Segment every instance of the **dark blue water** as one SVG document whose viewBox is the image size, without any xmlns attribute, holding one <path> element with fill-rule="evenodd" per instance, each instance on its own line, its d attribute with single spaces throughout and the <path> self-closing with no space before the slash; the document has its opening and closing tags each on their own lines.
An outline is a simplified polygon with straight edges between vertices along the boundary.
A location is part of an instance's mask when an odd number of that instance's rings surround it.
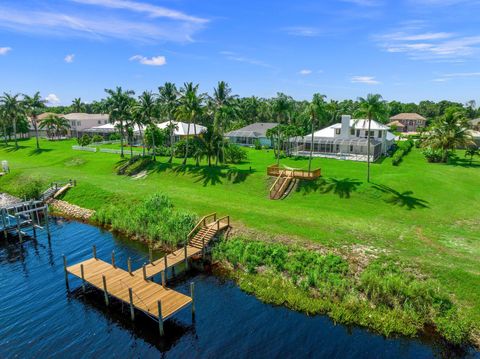
<svg viewBox="0 0 480 359">
<path fill-rule="evenodd" d="M 115 302 L 106 310 L 102 293 L 90 288 L 83 294 L 80 280 L 70 276 L 70 293 L 65 288 L 62 254 L 66 254 L 69 265 L 91 257 L 91 246 L 96 243 L 98 256 L 108 261 L 113 248 L 116 253 L 117 265 L 126 268 L 126 258 L 131 256 L 137 268 L 147 259 L 148 253 L 142 244 L 116 238 L 109 233 L 85 224 L 59 221 L 52 225 L 52 238 L 49 242 L 43 232 L 37 240 L 29 240 L 20 245 L 17 240 L 0 240 L 0 358 L 113 358 L 155 357 L 178 358 L 277 358 L 311 357 L 320 358 L 373 358 L 396 357 L 407 358 L 458 357 L 480 358 L 480 353 L 472 351 L 452 351 L 431 339 L 416 340 L 400 338 L 386 339 L 362 329 L 335 325 L 326 317 L 319 316 L 311 317 L 280 307 L 269 306 L 242 292 L 232 283 L 207 274 L 182 275 L 169 285 L 186 294 L 191 281 L 196 282 L 196 321 L 192 321 L 190 309 L 184 309 L 165 323 L 166 338 L 159 338 L 157 323 L 138 313 L 134 324 L 130 320 L 128 308 Z"/>
</svg>

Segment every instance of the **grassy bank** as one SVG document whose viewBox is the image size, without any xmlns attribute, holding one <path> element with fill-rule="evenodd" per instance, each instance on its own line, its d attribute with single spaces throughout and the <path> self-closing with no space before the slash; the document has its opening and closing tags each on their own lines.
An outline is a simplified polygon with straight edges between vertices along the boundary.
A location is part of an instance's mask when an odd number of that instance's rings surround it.
<svg viewBox="0 0 480 359">
<path fill-rule="evenodd" d="M 20 150 L 0 145 L 0 160 L 9 160 L 12 173 L 0 179 L 0 191 L 16 192 L 19 183 L 35 178 L 44 183 L 73 179 L 78 180 L 78 186 L 67 193 L 65 200 L 83 207 L 99 210 L 118 205 L 124 209 L 120 214 L 128 213 L 130 204 L 139 202 L 157 192 L 165 193 L 175 204 L 176 208 L 201 215 L 212 212 L 231 215 L 235 228 L 245 228 L 298 243 L 310 243 L 335 251 L 340 249 L 354 257 L 358 256 L 358 249 L 383 253 L 410 264 L 439 284 L 455 304 L 462 315 L 480 324 L 480 221 L 478 215 L 480 211 L 480 162 L 464 160 L 462 152 L 458 152 L 458 158 L 448 164 L 428 164 L 419 150 L 414 148 L 403 158 L 400 166 L 392 166 L 391 158 L 372 165 L 372 184 L 365 181 L 366 167 L 364 163 L 317 158 L 313 159 L 313 166 L 322 168 L 322 179 L 316 182 L 303 184 L 284 201 L 272 201 L 267 198 L 270 181 L 266 175 L 266 167 L 274 162 L 273 151 L 248 150 L 248 161 L 234 166 L 208 167 L 204 162 L 198 168 L 191 159 L 186 166 L 180 166 L 181 158 L 168 165 L 166 158 L 161 158 L 155 163 L 145 163 L 146 176 L 140 179 L 116 173 L 121 163 L 118 155 L 77 151 L 71 149 L 72 141 L 41 141 L 42 151 L 36 151 L 34 140 L 20 141 Z M 282 159 L 282 164 L 297 168 L 307 168 L 308 159 Z"/>
<path fill-rule="evenodd" d="M 237 281 L 242 289 L 255 295 L 265 302 L 288 307 L 311 314 L 328 314 L 334 321 L 345 324 L 360 325 L 374 330 L 387 336 L 394 334 L 413 336 L 423 332 L 426 327 L 432 327 L 451 344 L 462 344 L 471 340 L 472 323 L 464 317 L 460 316 L 457 308 L 444 290 L 434 281 L 415 275 L 415 268 L 408 267 L 397 258 L 383 256 L 373 261 L 359 273 L 354 273 L 346 260 L 337 255 L 329 253 L 324 254 L 296 247 L 250 240 L 238 237 L 228 240 L 222 240 L 213 250 L 213 259 L 220 262 Z"/>
</svg>

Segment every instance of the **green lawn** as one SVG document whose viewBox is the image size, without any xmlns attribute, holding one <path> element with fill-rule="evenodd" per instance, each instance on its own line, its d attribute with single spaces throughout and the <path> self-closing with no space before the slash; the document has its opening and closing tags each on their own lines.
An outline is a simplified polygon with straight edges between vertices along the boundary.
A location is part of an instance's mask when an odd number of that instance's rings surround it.
<svg viewBox="0 0 480 359">
<path fill-rule="evenodd" d="M 460 151 L 455 164 L 430 164 L 425 161 L 420 151 L 415 149 L 407 155 L 398 167 L 392 166 L 390 158 L 372 165 L 372 183 L 366 183 L 366 164 L 326 159 L 314 159 L 314 167 L 321 167 L 324 183 L 305 185 L 282 202 L 268 200 L 269 179 L 266 175 L 266 167 L 274 162 L 273 151 L 248 150 L 249 162 L 221 169 L 195 166 L 191 159 L 185 170 L 178 166 L 181 160 L 176 159 L 173 166 L 167 165 L 164 158 L 160 158 L 157 165 L 150 168 L 146 178 L 137 180 L 115 174 L 115 168 L 120 156 L 113 154 L 84 152 L 70 150 L 75 141 L 50 142 L 41 141 L 42 152 L 34 151 L 34 140 L 20 142 L 21 148 L 16 151 L 11 147 L 0 147 L 0 160 L 9 160 L 12 173 L 0 179 L 0 190 L 12 190 L 20 176 L 42 177 L 47 181 L 75 178 L 79 185 L 67 194 L 66 199 L 82 206 L 95 209 L 107 201 L 132 201 L 154 192 L 163 192 L 169 195 L 177 206 L 202 214 L 214 211 L 230 215 L 237 227 L 242 226 L 275 235 L 306 239 L 329 247 L 360 248 L 357 244 L 399 256 L 406 261 L 420 266 L 423 272 L 437 279 L 475 320 L 480 321 L 480 173 L 480 162 L 474 161 L 471 166 Z M 282 164 L 305 169 L 309 160 L 284 159 Z"/>
</svg>

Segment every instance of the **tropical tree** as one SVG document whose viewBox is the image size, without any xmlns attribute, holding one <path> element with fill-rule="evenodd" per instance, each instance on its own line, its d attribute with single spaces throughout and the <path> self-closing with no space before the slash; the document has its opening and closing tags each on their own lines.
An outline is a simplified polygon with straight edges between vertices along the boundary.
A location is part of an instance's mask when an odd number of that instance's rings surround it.
<svg viewBox="0 0 480 359">
<path fill-rule="evenodd" d="M 7 139 L 7 134 L 8 136 L 7 129 L 8 120 L 7 117 L 6 112 L 3 106 L 0 106 L 0 122 L 2 126 L 3 133 L 3 137 L 5 145 L 7 145 L 8 144 Z"/>
<path fill-rule="evenodd" d="M 69 121 L 63 117 L 57 115 L 52 113 L 42 120 L 39 127 L 42 129 L 46 129 L 47 135 L 53 139 L 54 138 L 60 139 L 61 135 L 65 135 L 70 127 Z"/>
<path fill-rule="evenodd" d="M 124 151 L 123 147 L 125 134 L 125 123 L 129 116 L 130 115 L 132 95 L 134 95 L 134 91 L 130 90 L 124 90 L 119 86 L 114 89 L 105 89 L 105 91 L 109 96 L 106 101 L 106 106 L 108 110 L 110 117 L 111 123 L 115 124 L 119 130 L 121 145 L 121 153 L 120 155 L 123 159 L 124 155 Z"/>
<path fill-rule="evenodd" d="M 387 109 L 385 103 L 380 94 L 368 94 L 366 98 L 359 97 L 359 108 L 356 115 L 367 117 L 368 121 L 367 144 L 367 182 L 370 182 L 370 176 L 371 150 L 370 146 L 371 142 L 371 123 L 372 119 L 380 120 L 385 117 Z"/>
<path fill-rule="evenodd" d="M 235 115 L 236 110 L 236 106 L 234 106 L 234 101 L 237 96 L 232 94 L 232 91 L 227 82 L 219 81 L 211 99 L 213 106 L 214 116 L 213 129 L 216 134 L 215 138 L 224 138 L 225 131 L 228 127 L 231 120 Z M 225 156 L 220 156 L 220 151 L 224 152 L 224 141 L 221 141 L 221 146 L 217 146 L 216 165 L 220 159 Z"/>
<path fill-rule="evenodd" d="M 180 89 L 181 96 L 179 100 L 179 106 L 176 111 L 176 115 L 177 119 L 182 120 L 186 120 L 188 124 L 187 126 L 186 147 L 185 156 L 183 161 L 183 165 L 185 165 L 187 160 L 188 153 L 190 132 L 190 128 L 192 123 L 194 124 L 194 133 L 196 138 L 196 127 L 197 120 L 201 115 L 203 110 L 202 106 L 204 98 L 204 94 L 198 94 L 198 90 L 199 84 L 195 85 L 191 83 L 185 83 L 181 90 Z M 199 166 L 198 156 L 196 165 Z"/>
<path fill-rule="evenodd" d="M 475 145 L 471 135 L 468 121 L 466 118 L 462 109 L 456 106 L 453 106 L 446 109 L 444 115 L 436 119 L 429 131 L 425 133 L 425 137 L 422 142 L 424 147 L 428 147 L 432 149 L 441 151 L 442 155 L 442 161 L 447 162 L 449 154 L 457 148 L 465 148 Z"/>
<path fill-rule="evenodd" d="M 85 104 L 82 102 L 81 98 L 75 98 L 72 100 L 72 104 L 71 106 L 72 112 L 79 113 L 84 112 L 86 108 Z"/>
<path fill-rule="evenodd" d="M 156 106 L 155 97 L 153 93 L 148 91 L 144 91 L 138 98 L 138 101 L 136 105 L 134 110 L 135 114 L 134 119 L 134 123 L 138 126 L 142 140 L 143 148 L 143 155 L 145 155 L 145 141 L 141 131 L 142 127 L 145 127 L 151 125 L 156 127 L 155 114 L 156 110 Z M 153 160 L 156 161 L 156 157 L 155 140 L 153 134 L 152 136 Z"/>
<path fill-rule="evenodd" d="M 312 100 L 307 107 L 307 111 L 310 118 L 310 123 L 311 127 L 310 130 L 311 136 L 310 151 L 309 158 L 308 171 L 311 171 L 311 164 L 313 155 L 314 141 L 314 136 L 315 126 L 325 119 L 326 115 L 326 101 L 325 103 L 326 96 L 318 93 L 314 93 Z"/>
<path fill-rule="evenodd" d="M 272 110 L 273 113 L 276 118 L 279 125 L 284 124 L 289 117 L 289 113 L 292 107 L 292 103 L 293 99 L 290 97 L 282 93 L 278 93 L 277 96 L 273 99 Z M 273 132 L 277 137 L 277 148 L 276 152 L 277 160 L 277 165 L 279 165 L 280 160 L 281 144 L 282 126 L 277 126 Z"/>
<path fill-rule="evenodd" d="M 476 146 L 472 146 L 467 149 L 466 149 L 465 153 L 465 157 L 470 157 L 470 164 L 472 164 L 474 155 L 475 156 L 480 156 L 480 148 Z"/>
<path fill-rule="evenodd" d="M 4 110 L 4 116 L 11 122 L 13 130 L 13 134 L 15 143 L 15 148 L 18 149 L 17 132 L 17 123 L 21 117 L 25 115 L 25 110 L 22 102 L 19 98 L 20 94 L 13 95 L 7 94 L 9 93 L 4 93 L 4 95 L 0 97 L 0 102 L 3 106 Z"/>
<path fill-rule="evenodd" d="M 40 92 L 37 91 L 33 96 L 24 95 L 23 98 L 24 105 L 27 114 L 30 118 L 31 123 L 34 128 L 36 140 L 36 149 L 40 149 L 39 141 L 38 126 L 38 116 L 42 110 L 45 106 L 46 101 L 40 97 Z"/>
<path fill-rule="evenodd" d="M 171 148 L 169 162 L 170 163 L 173 161 L 174 149 L 174 132 L 177 125 L 173 122 L 179 103 L 178 99 L 179 93 L 174 83 L 166 82 L 163 86 L 159 87 L 159 99 L 158 97 L 160 111 L 162 115 L 166 116 L 169 122 L 168 128 L 169 134 L 170 150 Z"/>
</svg>

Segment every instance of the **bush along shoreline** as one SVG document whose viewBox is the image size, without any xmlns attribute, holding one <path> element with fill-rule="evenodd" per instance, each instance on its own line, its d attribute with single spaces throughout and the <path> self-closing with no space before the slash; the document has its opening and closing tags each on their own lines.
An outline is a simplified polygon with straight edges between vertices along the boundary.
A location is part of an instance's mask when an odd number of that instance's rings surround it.
<svg viewBox="0 0 480 359">
<path fill-rule="evenodd" d="M 336 322 L 348 325 L 358 325 L 372 330 L 385 336 L 402 335 L 411 337 L 423 334 L 432 329 L 448 343 L 459 346 L 471 344 L 472 324 L 467 318 L 463 318 L 450 298 L 434 281 L 421 278 L 410 268 L 396 260 L 386 256 L 375 259 L 360 273 L 353 273 L 347 261 L 336 254 L 323 254 L 302 248 L 237 237 L 226 240 L 222 239 L 213 247 L 212 257 L 221 273 L 235 281 L 241 289 L 267 303 L 280 305 L 312 315 L 317 314 L 326 314 Z"/>
</svg>

